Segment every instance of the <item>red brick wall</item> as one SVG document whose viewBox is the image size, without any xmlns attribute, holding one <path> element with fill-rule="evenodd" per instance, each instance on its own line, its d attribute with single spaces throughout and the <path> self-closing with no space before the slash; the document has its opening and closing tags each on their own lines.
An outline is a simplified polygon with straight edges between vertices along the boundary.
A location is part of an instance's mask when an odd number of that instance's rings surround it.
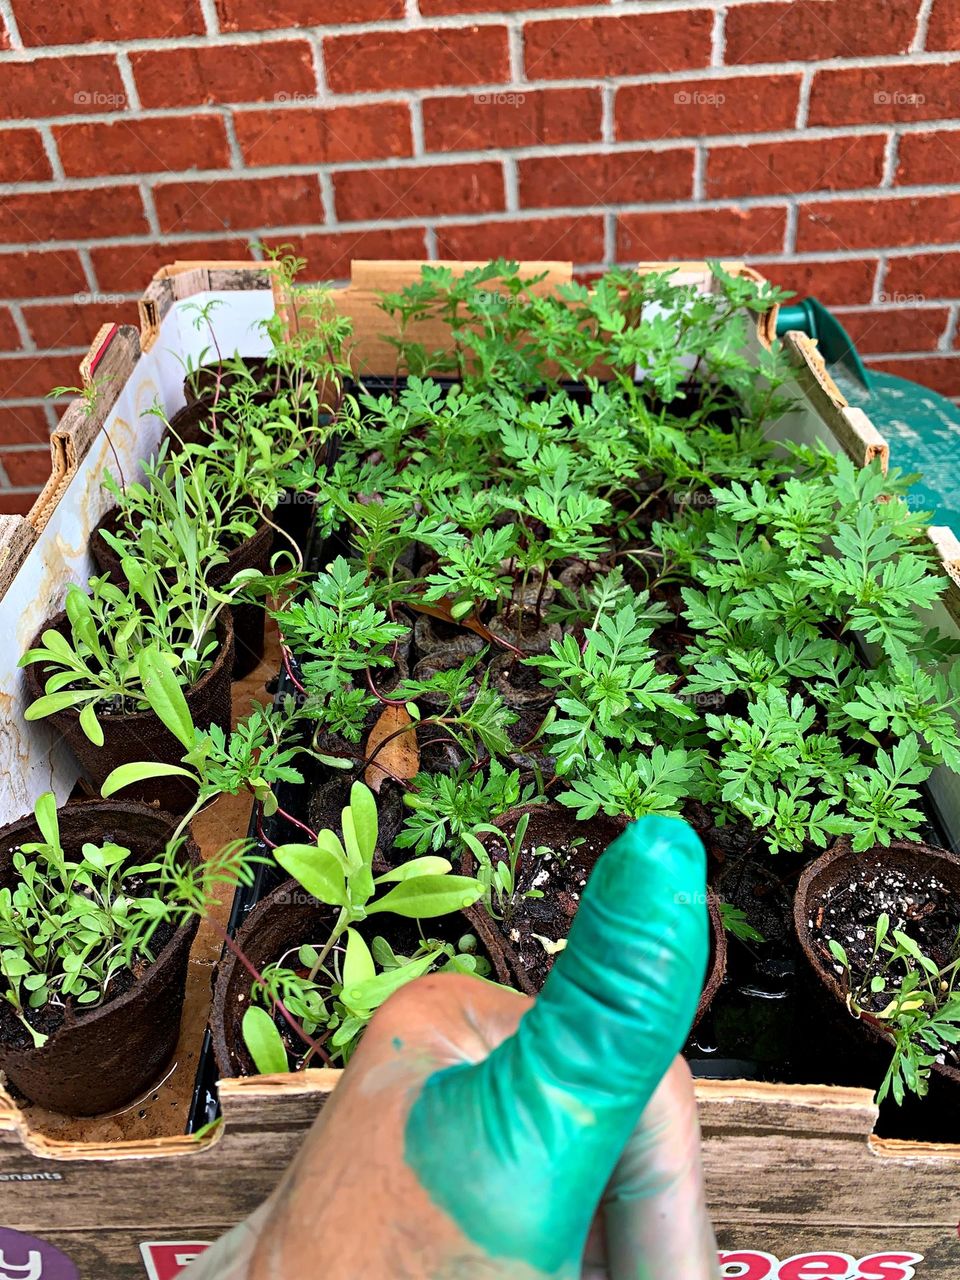
<svg viewBox="0 0 960 1280">
<path fill-rule="evenodd" d="M 743 256 L 785 285 L 836 306 L 859 344 L 876 362 L 960 397 L 960 349 L 956 341 L 960 272 L 960 69 L 960 0 L 655 0 L 581 4 L 572 0 L 345 0 L 121 0 L 102 5 L 0 0 L 0 511 L 25 510 L 48 469 L 45 441 L 54 411 L 42 398 L 51 385 L 76 381 L 76 364 L 101 321 L 135 319 L 134 300 L 158 266 L 175 257 L 245 257 L 250 239 L 298 243 L 315 278 L 343 278 L 354 256 L 555 257 L 592 269 L 618 259 Z"/>
</svg>

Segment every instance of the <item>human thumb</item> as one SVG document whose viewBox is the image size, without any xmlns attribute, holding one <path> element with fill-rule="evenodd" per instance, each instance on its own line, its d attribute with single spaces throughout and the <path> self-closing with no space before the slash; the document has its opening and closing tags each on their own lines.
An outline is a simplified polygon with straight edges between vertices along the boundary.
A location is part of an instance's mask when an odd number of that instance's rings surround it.
<svg viewBox="0 0 960 1280">
<path fill-rule="evenodd" d="M 677 818 L 648 817 L 633 824 L 609 846 L 594 867 L 567 941 L 538 999 L 511 1036 L 480 1063 L 451 1066 L 429 1076 L 410 1111 L 405 1136 L 405 1158 L 428 1194 L 489 1256 L 521 1262 L 549 1276 L 576 1276 L 594 1209 L 640 1115 L 689 1032 L 706 969 L 708 938 L 704 849 L 693 829 Z"/>
</svg>

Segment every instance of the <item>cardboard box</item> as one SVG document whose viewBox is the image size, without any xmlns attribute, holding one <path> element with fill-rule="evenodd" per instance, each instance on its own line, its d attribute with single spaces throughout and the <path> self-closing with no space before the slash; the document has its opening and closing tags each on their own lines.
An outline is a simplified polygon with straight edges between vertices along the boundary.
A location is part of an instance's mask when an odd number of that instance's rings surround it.
<svg viewBox="0 0 960 1280">
<path fill-rule="evenodd" d="M 955 1280 L 960 1274 L 960 1148 L 874 1138 L 877 1110 L 866 1090 L 711 1081 L 698 1083 L 709 1201 L 724 1256 L 725 1275 L 754 1280 L 907 1280 Z M 95 1122 L 45 1126 L 44 1132 L 0 1090 L 0 1278 L 35 1274 L 38 1280 L 170 1280 L 192 1255 L 252 1210 L 272 1189 L 339 1077 L 336 1071 L 308 1071 L 304 1074 L 222 1082 L 223 1126 L 202 1139 L 175 1134 L 104 1141 Z M 169 413 L 177 407 L 175 354 L 200 350 L 184 309 L 192 302 L 219 298 L 218 329 L 229 316 L 231 294 L 238 305 L 225 345 L 253 355 L 263 349 L 246 319 L 272 311 L 270 280 L 262 264 L 176 263 L 159 273 L 141 300 L 141 354 L 134 349 L 135 334 L 121 330 L 93 352 L 115 351 L 117 393 L 103 404 L 105 430 L 113 431 L 119 417 L 131 425 L 124 456 L 135 462 L 156 442 L 134 414 L 152 384 Z M 0 621 L 10 631 L 23 609 L 33 609 L 26 639 L 58 602 L 66 582 L 87 573 L 84 538 L 103 511 L 97 483 L 109 459 L 101 425 L 80 421 L 74 404 L 54 442 L 54 475 L 30 518 L 0 521 Z M 849 409 L 808 338 L 788 334 L 785 342 L 794 365 L 798 407 L 777 425 L 780 437 L 823 442 L 859 462 L 887 458 L 887 447 L 861 410 Z M 357 358 L 369 372 L 392 372 L 393 348 L 375 338 L 385 319 L 376 307 L 377 294 L 418 276 L 420 263 L 354 263 L 350 285 L 337 292 L 337 305 L 352 316 L 359 338 Z M 21 721 L 0 758 L 6 773 L 25 765 L 14 808 L 21 813 L 52 778 L 42 770 L 48 743 L 25 732 Z M 929 533 L 955 583 L 941 614 L 943 628 L 960 635 L 960 544 L 949 529 Z M 246 809 L 236 803 L 198 833 L 203 848 L 245 831 Z M 960 786 L 947 774 L 934 780 L 933 794 L 949 830 L 960 834 Z M 19 716 L 17 673 L 0 668 L 0 697 L 6 721 Z M 60 794 L 76 777 L 75 767 L 57 757 L 51 774 Z M 681 264 L 680 270 L 706 290 L 713 286 L 705 264 Z M 189 1034 L 202 1022 L 202 979 L 184 1027 Z M 570 276 L 570 264 L 524 264 L 526 270 L 548 269 L 550 282 Z M 775 332 L 775 313 L 761 318 L 753 342 L 768 342 Z M 195 962 L 208 968 L 215 956 L 208 937 Z"/>
</svg>

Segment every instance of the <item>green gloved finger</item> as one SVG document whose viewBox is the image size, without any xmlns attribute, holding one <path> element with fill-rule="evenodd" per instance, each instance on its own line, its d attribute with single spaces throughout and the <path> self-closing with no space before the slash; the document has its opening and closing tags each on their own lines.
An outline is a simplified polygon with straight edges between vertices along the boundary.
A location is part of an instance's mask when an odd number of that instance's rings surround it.
<svg viewBox="0 0 960 1280">
<path fill-rule="evenodd" d="M 706 969 L 708 942 L 704 849 L 693 829 L 679 819 L 650 817 L 633 824 L 605 852 L 595 866 L 567 941 L 538 1000 L 520 1022 L 517 1032 L 480 1063 L 452 1066 L 429 1077 L 410 1111 L 405 1138 L 405 1158 L 432 1199 L 491 1257 L 516 1260 L 552 1276 L 577 1276 L 590 1221 L 608 1179 L 640 1115 L 689 1032 Z"/>
</svg>

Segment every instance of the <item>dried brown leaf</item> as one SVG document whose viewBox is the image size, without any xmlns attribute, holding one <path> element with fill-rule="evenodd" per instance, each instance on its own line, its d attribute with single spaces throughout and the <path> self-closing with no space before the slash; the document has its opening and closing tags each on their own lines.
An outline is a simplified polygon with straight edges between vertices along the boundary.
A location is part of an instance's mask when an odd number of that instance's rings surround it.
<svg viewBox="0 0 960 1280">
<path fill-rule="evenodd" d="M 384 778 L 391 776 L 406 780 L 412 779 L 420 770 L 420 755 L 415 731 L 400 732 L 413 724 L 412 719 L 404 706 L 387 705 L 371 730 L 366 745 L 366 757 L 377 756 L 367 767 L 364 777 L 367 785 L 378 794 Z M 385 744 L 378 752 L 381 743 Z"/>
</svg>

